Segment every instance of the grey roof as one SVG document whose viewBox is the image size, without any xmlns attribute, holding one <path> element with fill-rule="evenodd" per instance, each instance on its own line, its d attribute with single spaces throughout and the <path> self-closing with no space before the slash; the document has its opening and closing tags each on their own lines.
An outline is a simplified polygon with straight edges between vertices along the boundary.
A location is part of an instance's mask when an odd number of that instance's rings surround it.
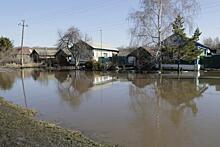
<svg viewBox="0 0 220 147">
<path fill-rule="evenodd" d="M 157 55 L 156 54 L 156 49 L 147 47 L 140 47 L 136 48 L 132 48 L 124 49 L 120 49 L 119 52 L 118 56 L 127 56 L 133 52 L 138 49 L 142 49 L 141 48 L 146 50 L 148 52 L 153 56 Z"/>
<path fill-rule="evenodd" d="M 118 55 L 119 56 L 127 56 L 137 48 L 129 48 L 127 49 L 120 49 Z"/>
<path fill-rule="evenodd" d="M 68 55 L 72 55 L 72 54 L 69 49 L 63 49 L 63 52 Z"/>
<path fill-rule="evenodd" d="M 56 54 L 60 52 L 64 52 L 66 55 L 71 56 L 72 54 L 69 49 L 60 49 L 59 52 L 58 50 Z"/>
<path fill-rule="evenodd" d="M 56 54 L 58 50 L 55 48 L 35 48 L 34 51 L 36 51 L 39 55 L 40 56 L 55 56 L 55 54 Z"/>
</svg>

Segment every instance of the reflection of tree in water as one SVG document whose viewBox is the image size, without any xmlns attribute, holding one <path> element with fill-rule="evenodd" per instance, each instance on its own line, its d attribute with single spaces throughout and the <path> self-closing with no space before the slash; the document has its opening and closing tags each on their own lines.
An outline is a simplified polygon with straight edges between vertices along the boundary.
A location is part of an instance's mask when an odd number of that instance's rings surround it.
<svg viewBox="0 0 220 147">
<path fill-rule="evenodd" d="M 165 102 L 167 102 L 171 105 L 170 118 L 171 119 L 173 123 L 178 124 L 180 123 L 183 116 L 183 114 L 186 109 L 190 109 L 195 116 L 198 111 L 198 109 L 194 100 L 196 98 L 201 96 L 204 89 L 204 87 L 199 86 L 199 89 L 198 87 L 195 80 L 191 79 L 184 79 L 180 80 L 176 79 L 168 79 L 156 80 L 155 78 L 149 77 L 144 78 L 146 79 L 141 79 L 137 78 L 132 80 L 133 85 L 130 86 L 129 93 L 132 99 L 131 100 L 131 105 L 134 111 L 139 111 L 140 114 L 145 114 L 147 110 L 150 106 L 148 105 L 151 104 L 151 105 L 156 103 L 157 99 L 165 100 Z M 144 83 L 146 84 L 144 87 Z M 149 101 L 148 103 L 146 102 Z"/>
<path fill-rule="evenodd" d="M 197 85 L 196 83 L 196 79 L 163 79 L 161 83 L 157 85 L 156 90 L 158 96 L 165 100 L 170 104 L 172 105 L 172 108 L 170 113 L 170 117 L 173 123 L 174 123 L 177 125 L 182 121 L 183 115 L 185 110 L 187 109 L 191 110 L 191 111 L 194 116 L 197 114 L 198 110 L 195 100 L 195 98 L 197 98 L 201 97 L 205 89 L 206 91 L 206 86 L 202 85 Z"/>
<path fill-rule="evenodd" d="M 16 78 L 16 73 L 12 72 L 6 72 L 8 73 L 4 72 L 0 72 L 0 89 L 3 90 L 10 90 L 12 88 Z"/>
<path fill-rule="evenodd" d="M 145 75 L 141 75 L 137 74 L 129 77 L 128 75 L 128 80 L 132 82 L 132 85 L 129 86 L 129 94 L 132 98 L 130 108 L 131 106 L 133 110 L 139 113 L 146 114 L 147 109 L 146 105 L 152 101 L 153 99 L 153 85 L 155 81 L 154 77 L 148 75 L 147 78 Z"/>
<path fill-rule="evenodd" d="M 93 74 L 86 73 L 81 71 L 74 71 L 76 72 L 68 73 L 69 74 L 63 73 L 57 73 L 55 76 L 59 82 L 58 85 L 58 89 L 59 93 L 64 100 L 69 102 L 72 106 L 79 106 L 82 100 L 81 95 L 89 90 L 89 88 L 93 86 L 93 77 L 92 79 Z"/>
<path fill-rule="evenodd" d="M 153 76 L 145 75 L 145 78 L 139 78 L 129 79 L 132 83 L 129 88 L 130 102 L 129 108 L 135 113 L 135 118 L 133 123 L 137 126 L 141 127 L 141 131 L 143 138 L 140 138 L 143 145 L 158 146 L 163 146 L 163 144 L 169 144 L 170 136 L 163 136 L 168 133 L 163 131 L 170 128 L 170 131 L 174 131 L 167 120 L 169 120 L 178 127 L 183 120 L 186 110 L 190 110 L 195 116 L 198 111 L 198 109 L 196 105 L 195 98 L 201 97 L 204 90 L 204 87 L 200 85 L 196 86 L 196 80 L 190 79 L 181 79 L 183 80 L 173 79 L 157 79 Z M 191 134 L 189 128 L 189 131 L 182 127 L 180 127 L 178 132 L 184 132 L 179 134 L 176 139 L 184 142 L 184 139 L 189 138 Z M 186 135 L 186 138 L 182 138 L 182 135 Z M 153 144 L 149 144 L 150 141 Z M 146 137 L 149 138 L 147 141 Z"/>
<path fill-rule="evenodd" d="M 47 71 L 37 70 L 32 70 L 31 75 L 33 79 L 34 80 L 38 82 L 43 85 L 46 85 L 47 86 L 49 82 L 49 80 L 54 79 L 54 72 Z"/>
</svg>

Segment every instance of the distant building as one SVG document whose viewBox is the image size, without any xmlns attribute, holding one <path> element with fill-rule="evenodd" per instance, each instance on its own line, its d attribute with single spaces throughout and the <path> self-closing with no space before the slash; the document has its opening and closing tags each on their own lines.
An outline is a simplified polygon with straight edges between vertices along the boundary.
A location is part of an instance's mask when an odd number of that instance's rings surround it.
<svg viewBox="0 0 220 147">
<path fill-rule="evenodd" d="M 132 66 L 133 63 L 128 61 L 128 55 L 136 49 L 134 48 L 128 48 L 126 49 L 120 49 L 118 55 L 114 58 L 116 58 L 117 65 L 122 66 Z"/>
<path fill-rule="evenodd" d="M 21 49 L 20 47 L 16 47 L 15 49 L 14 47 L 14 50 L 12 54 L 13 59 L 14 57 L 13 62 L 19 64 L 21 63 L 22 53 Z M 30 63 L 31 61 L 30 54 L 32 53 L 33 49 L 29 47 L 23 47 L 23 62 L 26 63 Z"/>
<path fill-rule="evenodd" d="M 88 61 L 93 60 L 102 62 L 102 60 L 108 59 L 113 57 L 113 56 L 117 55 L 119 51 L 117 50 L 119 49 L 109 48 L 104 48 L 106 47 L 100 48 L 94 45 L 91 45 L 83 41 L 81 41 L 77 43 L 71 48 L 80 48 L 82 49 L 84 53 L 81 53 L 80 56 L 80 63 L 83 64 Z M 74 59 L 72 57 L 71 62 L 74 63 Z"/>
<path fill-rule="evenodd" d="M 71 60 L 72 55 L 70 51 L 67 49 L 60 49 L 60 51 L 59 49 L 55 55 L 56 63 L 59 65 L 69 65 Z"/>
<path fill-rule="evenodd" d="M 45 62 L 49 63 L 53 63 L 55 59 L 55 54 L 57 53 L 57 49 L 55 48 L 35 48 L 30 55 L 31 58 L 33 62 L 38 63 Z"/>
<path fill-rule="evenodd" d="M 148 68 L 152 68 L 155 62 L 154 62 L 156 51 L 155 53 L 154 49 L 146 47 L 140 47 L 136 48 L 131 48 L 127 49 L 119 50 L 119 53 L 117 57 L 118 59 L 118 65 L 121 66 L 127 66 L 134 67 L 138 69 Z"/>
<path fill-rule="evenodd" d="M 92 48 L 93 52 L 93 60 L 98 61 L 103 59 L 101 58 L 112 58 L 112 57 L 117 55 L 119 52 L 119 50 L 115 48 L 108 47 L 104 45 L 103 46 L 102 48 L 96 45 L 91 45 L 93 49 Z"/>
</svg>

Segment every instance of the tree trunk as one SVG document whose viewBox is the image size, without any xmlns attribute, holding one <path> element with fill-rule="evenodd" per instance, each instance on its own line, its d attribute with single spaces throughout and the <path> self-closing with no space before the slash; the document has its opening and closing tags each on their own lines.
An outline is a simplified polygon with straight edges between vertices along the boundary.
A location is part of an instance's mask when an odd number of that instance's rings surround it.
<svg viewBox="0 0 220 147">
<path fill-rule="evenodd" d="M 79 69 L 79 58 L 75 58 L 75 69 Z"/>
<path fill-rule="evenodd" d="M 180 47 L 178 47 L 178 75 L 180 72 Z"/>
<path fill-rule="evenodd" d="M 162 0 L 160 0 L 160 6 L 158 14 L 159 14 L 158 17 L 158 23 L 157 21 L 158 25 L 158 45 L 159 59 L 158 57 L 159 61 L 159 69 L 161 73 L 162 71 L 162 53 L 161 49 L 162 51 L 161 37 L 161 29 L 162 21 L 161 23 L 162 15 L 162 8 L 163 10 L 162 4 Z"/>
</svg>

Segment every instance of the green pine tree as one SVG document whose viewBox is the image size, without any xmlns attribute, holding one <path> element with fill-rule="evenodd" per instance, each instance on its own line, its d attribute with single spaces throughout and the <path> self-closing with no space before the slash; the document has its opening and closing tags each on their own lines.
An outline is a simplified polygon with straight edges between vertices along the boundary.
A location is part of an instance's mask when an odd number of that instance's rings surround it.
<svg viewBox="0 0 220 147">
<path fill-rule="evenodd" d="M 198 28 L 195 31 L 193 36 L 191 37 L 187 37 L 184 26 L 184 19 L 179 14 L 176 19 L 173 23 L 172 25 L 173 29 L 173 35 L 177 38 L 175 43 L 171 45 L 169 44 L 165 44 L 164 47 L 163 51 L 165 52 L 164 54 L 169 56 L 169 60 L 173 61 L 173 62 L 177 61 L 178 63 L 178 71 L 180 70 L 179 68 L 180 62 L 181 60 L 188 61 L 192 61 L 197 59 L 198 57 L 202 52 L 201 50 L 197 49 L 196 44 L 197 40 L 198 41 L 201 34 L 201 33 Z"/>
</svg>

